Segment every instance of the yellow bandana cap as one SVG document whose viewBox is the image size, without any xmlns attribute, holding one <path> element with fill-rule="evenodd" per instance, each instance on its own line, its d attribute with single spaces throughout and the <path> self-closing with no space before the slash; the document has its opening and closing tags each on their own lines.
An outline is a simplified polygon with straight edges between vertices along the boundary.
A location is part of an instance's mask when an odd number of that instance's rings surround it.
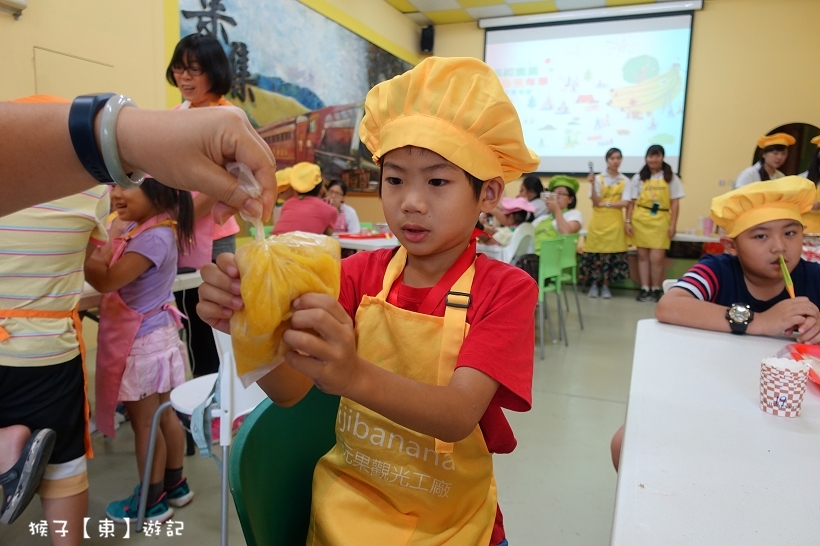
<svg viewBox="0 0 820 546">
<path fill-rule="evenodd" d="M 289 168 L 282 169 L 275 172 L 275 174 L 277 181 L 277 186 L 279 192 L 287 191 L 291 186 L 291 174 L 292 168 L 288 167 Z"/>
<path fill-rule="evenodd" d="M 538 156 L 526 147 L 520 120 L 515 108 L 503 89 L 498 77 L 488 65 L 474 58 L 445 58 L 431 57 L 424 60 L 411 70 L 373 87 L 367 95 L 365 102 L 365 114 L 359 127 L 359 136 L 370 151 L 376 164 L 390 151 L 407 146 L 415 146 L 433 151 L 477 178 L 487 180 L 500 177 L 507 183 L 537 168 L 540 162 Z"/>
<path fill-rule="evenodd" d="M 318 184 L 322 182 L 321 172 L 319 166 L 315 164 L 306 162 L 301 162 L 296 164 L 291 168 L 290 177 L 290 183 L 292 188 L 300 194 L 309 192 L 315 188 Z"/>
<path fill-rule="evenodd" d="M 820 135 L 815 137 L 810 140 L 811 143 L 819 147 L 820 147 Z"/>
<path fill-rule="evenodd" d="M 714 198 L 711 205 L 711 217 L 715 223 L 726 231 L 728 237 L 733 238 L 752 227 L 774 220 L 792 219 L 802 223 L 802 214 L 810 211 L 813 205 L 816 191 L 814 183 L 805 178 L 797 176 L 789 176 L 778 179 L 750 184 Z"/>
<path fill-rule="evenodd" d="M 758 147 L 762 149 L 768 146 L 779 145 L 789 146 L 794 145 L 796 141 L 795 138 L 788 134 L 784 133 L 776 133 L 768 136 L 763 136 L 758 139 Z"/>
</svg>

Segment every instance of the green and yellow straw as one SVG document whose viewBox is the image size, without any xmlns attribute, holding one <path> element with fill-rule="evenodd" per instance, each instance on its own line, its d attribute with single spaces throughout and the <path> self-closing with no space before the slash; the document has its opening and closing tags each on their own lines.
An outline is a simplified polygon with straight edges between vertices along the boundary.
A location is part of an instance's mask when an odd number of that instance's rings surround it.
<svg viewBox="0 0 820 546">
<path fill-rule="evenodd" d="M 786 290 L 790 296 L 790 298 L 795 298 L 793 283 L 782 254 L 780 254 L 779 261 L 781 270 L 784 280 Z"/>
</svg>

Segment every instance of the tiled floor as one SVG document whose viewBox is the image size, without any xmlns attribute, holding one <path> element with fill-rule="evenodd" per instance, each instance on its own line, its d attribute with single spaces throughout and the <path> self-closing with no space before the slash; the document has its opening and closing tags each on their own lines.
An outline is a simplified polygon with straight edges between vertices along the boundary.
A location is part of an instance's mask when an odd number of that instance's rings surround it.
<svg viewBox="0 0 820 546">
<path fill-rule="evenodd" d="M 634 301 L 635 292 L 624 292 L 607 301 L 580 296 L 586 330 L 581 331 L 572 297 L 567 327 L 570 346 L 547 343 L 545 360 L 540 360 L 536 345 L 532 412 L 508 414 L 520 444 L 512 455 L 496 456 L 496 478 L 509 541 L 512 546 L 537 546 L 551 544 L 594 546 L 606 546 L 609 542 L 616 478 L 609 457 L 609 441 L 612 434 L 623 422 L 628 391 L 636 321 L 653 315 L 654 305 Z M 88 545 L 139 544 L 219 544 L 219 476 L 214 462 L 197 457 L 185 458 L 186 473 L 197 496 L 192 504 L 177 511 L 176 520 L 184 523 L 182 537 L 167 537 L 165 527 L 160 538 L 139 536 L 123 539 L 124 528 L 117 526 L 115 538 L 101 539 L 98 527 L 107 503 L 127 495 L 138 481 L 133 453 L 133 437 L 127 424 L 114 440 L 106 442 L 97 434 L 94 440 L 97 457 L 89 462 L 90 498 Z M 49 545 L 48 539 L 31 536 L 28 523 L 39 521 L 43 516 L 38 502 L 34 501 L 24 515 L 13 526 L 0 526 L 0 545 Z M 230 544 L 245 544 L 238 521 L 231 505 Z M 551 299 L 551 308 L 555 317 L 555 301 Z"/>
</svg>

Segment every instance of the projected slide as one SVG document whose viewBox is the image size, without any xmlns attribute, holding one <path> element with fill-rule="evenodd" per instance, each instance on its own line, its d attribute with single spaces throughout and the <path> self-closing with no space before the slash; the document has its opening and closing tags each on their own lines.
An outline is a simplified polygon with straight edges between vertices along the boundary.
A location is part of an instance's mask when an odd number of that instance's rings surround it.
<svg viewBox="0 0 820 546">
<path fill-rule="evenodd" d="M 619 147 L 624 153 L 623 172 L 635 172 L 643 166 L 645 151 L 650 144 L 662 144 L 667 152 L 666 160 L 677 171 L 680 156 L 691 28 L 691 15 L 637 19 L 487 31 L 485 60 L 498 74 L 507 93 L 514 103 L 522 120 L 526 142 L 542 159 L 539 172 L 586 172 L 590 160 L 598 172 L 606 166 L 603 157 L 609 147 Z"/>
</svg>

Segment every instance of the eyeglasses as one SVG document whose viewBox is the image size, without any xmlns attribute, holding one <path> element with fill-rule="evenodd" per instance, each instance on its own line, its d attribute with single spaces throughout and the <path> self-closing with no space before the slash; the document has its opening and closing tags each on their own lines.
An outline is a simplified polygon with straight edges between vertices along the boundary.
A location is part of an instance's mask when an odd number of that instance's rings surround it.
<svg viewBox="0 0 820 546">
<path fill-rule="evenodd" d="M 569 197 L 571 196 L 567 193 L 559 192 L 552 192 L 554 195 L 559 196 L 565 197 Z"/>
<path fill-rule="evenodd" d="M 182 75 L 186 70 L 190 76 L 194 77 L 202 75 L 204 73 L 202 68 L 198 65 L 188 66 L 181 64 L 173 65 L 171 69 L 174 74 Z"/>
<path fill-rule="evenodd" d="M 342 192 L 328 191 L 327 190 L 326 194 L 332 196 L 340 197 L 344 197 L 344 195 Z"/>
</svg>

